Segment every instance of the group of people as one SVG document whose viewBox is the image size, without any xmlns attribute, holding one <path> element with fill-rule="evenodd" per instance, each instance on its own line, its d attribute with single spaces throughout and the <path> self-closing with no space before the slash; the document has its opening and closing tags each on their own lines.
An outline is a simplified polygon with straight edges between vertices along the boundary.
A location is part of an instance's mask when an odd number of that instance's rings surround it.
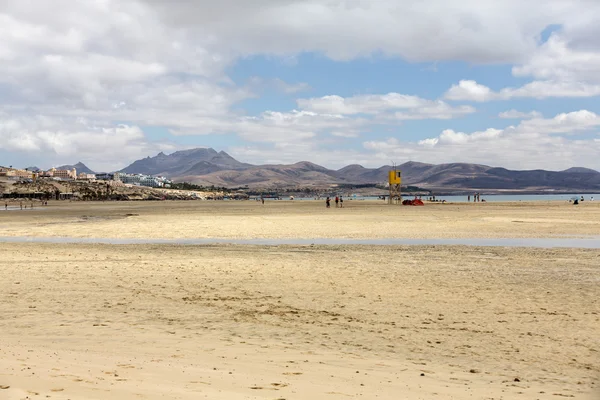
<svg viewBox="0 0 600 400">
<path fill-rule="evenodd" d="M 585 201 L 584 196 L 580 196 L 582 197 L 579 199 L 575 198 L 574 200 L 569 200 L 569 202 L 573 202 L 576 205 L 580 204 L 578 203 Z M 594 201 L 594 197 L 592 196 L 590 200 L 590 201 Z"/>
<path fill-rule="evenodd" d="M 20 209 L 23 210 L 23 209 L 27 209 L 27 203 L 22 200 L 19 203 Z M 30 208 L 33 209 L 34 207 L 34 202 L 32 199 L 30 203 Z M 45 206 L 49 203 L 46 201 L 41 201 L 41 205 L 44 206 Z M 5 210 L 8 210 L 8 201 L 5 201 Z"/>
<path fill-rule="evenodd" d="M 473 196 L 473 202 L 479 202 L 481 201 L 480 197 L 480 193 L 475 193 Z M 471 195 L 468 195 L 468 202 L 472 201 L 471 200 Z"/>
<path fill-rule="evenodd" d="M 336 196 L 335 199 L 334 198 L 336 208 L 343 208 L 343 201 L 344 201 L 342 196 Z M 326 208 L 330 208 L 331 206 L 331 198 L 328 196 L 326 199 Z"/>
</svg>

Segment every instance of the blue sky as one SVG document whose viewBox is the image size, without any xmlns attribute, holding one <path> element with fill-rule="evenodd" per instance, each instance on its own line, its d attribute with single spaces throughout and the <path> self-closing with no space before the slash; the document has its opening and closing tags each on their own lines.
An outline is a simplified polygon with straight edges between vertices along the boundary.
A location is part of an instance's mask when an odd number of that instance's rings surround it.
<svg viewBox="0 0 600 400">
<path fill-rule="evenodd" d="M 433 163 L 472 162 L 517 169 L 543 168 L 557 170 L 578 166 L 600 169 L 600 106 L 600 47 L 597 43 L 600 6 L 586 1 L 547 0 L 540 3 L 477 1 L 450 2 L 438 0 L 394 2 L 263 0 L 247 3 L 229 0 L 217 5 L 203 0 L 167 5 L 149 0 L 107 1 L 105 8 L 86 2 L 57 1 L 52 11 L 64 7 L 69 13 L 51 12 L 42 0 L 37 7 L 22 7 L 18 1 L 7 1 L 0 8 L 4 28 L 0 30 L 0 40 L 7 45 L 0 54 L 0 165 L 47 167 L 82 161 L 94 169 L 115 170 L 146 156 L 193 147 L 210 147 L 226 151 L 242 161 L 254 163 L 292 163 L 306 159 L 335 169 L 354 162 L 372 167 L 411 160 Z"/>
</svg>

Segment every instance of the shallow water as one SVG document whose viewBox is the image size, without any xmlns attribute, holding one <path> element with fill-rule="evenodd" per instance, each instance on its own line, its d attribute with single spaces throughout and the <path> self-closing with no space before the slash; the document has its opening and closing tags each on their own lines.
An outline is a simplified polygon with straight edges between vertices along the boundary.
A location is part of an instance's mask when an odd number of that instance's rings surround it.
<svg viewBox="0 0 600 400">
<path fill-rule="evenodd" d="M 0 210 L 0 212 L 9 211 L 29 211 L 36 210 L 34 211 L 46 209 L 45 207 L 40 206 L 32 208 L 28 206 L 29 207 L 21 209 L 20 206 L 10 206 L 7 208 L 1 207 Z"/>
<path fill-rule="evenodd" d="M 577 248 L 600 249 L 600 236 L 587 238 L 495 238 L 490 239 L 474 238 L 446 239 L 410 239 L 400 238 L 366 239 L 322 238 L 308 239 L 236 239 L 214 238 L 171 239 L 135 238 L 131 239 L 125 238 L 88 238 L 66 237 L 17 237 L 0 237 L 0 243 L 56 243 L 60 244 L 71 243 L 107 244 L 117 245 L 138 244 L 162 244 L 195 245 L 229 244 L 242 245 L 264 245 L 268 246 L 287 245 L 455 245 L 478 246 L 505 247 L 556 248 Z"/>
<path fill-rule="evenodd" d="M 593 193 L 551 194 L 546 194 L 528 195 L 524 194 L 502 195 L 498 194 L 494 195 L 481 195 L 481 199 L 487 202 L 518 202 L 555 201 L 562 201 L 567 202 L 575 198 L 579 199 L 583 196 L 586 201 L 591 202 L 600 200 L 600 193 Z M 473 196 L 471 193 L 470 198 L 466 195 L 435 196 L 440 203 L 442 200 L 453 203 L 460 203 L 473 202 Z M 380 200 L 384 205 L 385 203 L 376 196 L 371 196 L 345 195 L 345 201 Z M 413 199 L 414 196 L 404 193 L 402 199 Z M 295 200 L 314 200 L 314 197 L 303 198 L 301 197 L 296 197 Z M 290 201 L 289 197 L 283 197 L 280 201 Z M 430 196 L 422 196 L 423 201 Z M 325 197 L 319 200 L 325 203 Z M 264 200 L 274 201 L 274 199 L 266 199 Z"/>
</svg>

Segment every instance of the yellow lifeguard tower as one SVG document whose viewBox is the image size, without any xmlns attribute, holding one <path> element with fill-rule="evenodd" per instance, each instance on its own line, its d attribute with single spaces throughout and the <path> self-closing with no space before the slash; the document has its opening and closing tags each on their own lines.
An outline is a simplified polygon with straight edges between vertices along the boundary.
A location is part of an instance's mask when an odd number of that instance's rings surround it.
<svg viewBox="0 0 600 400">
<path fill-rule="evenodd" d="M 402 204 L 401 191 L 401 172 L 394 167 L 394 169 L 389 171 L 389 192 L 390 190 L 389 197 L 389 204 Z"/>
</svg>

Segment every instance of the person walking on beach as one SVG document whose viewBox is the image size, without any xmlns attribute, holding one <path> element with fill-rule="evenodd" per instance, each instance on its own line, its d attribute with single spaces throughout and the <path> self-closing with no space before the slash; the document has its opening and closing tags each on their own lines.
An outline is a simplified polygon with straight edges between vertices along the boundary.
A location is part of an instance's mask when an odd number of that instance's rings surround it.
<svg viewBox="0 0 600 400">
<path fill-rule="evenodd" d="M 470 202 L 470 197 L 472 196 L 468 195 L 468 202 Z"/>
<path fill-rule="evenodd" d="M 326 199 L 326 208 L 330 208 L 330 198 L 329 195 Z"/>
<path fill-rule="evenodd" d="M 343 208 L 343 198 L 341 195 L 339 199 L 340 204 L 340 208 Z"/>
<path fill-rule="evenodd" d="M 6 211 L 8 207 L 8 203 L 6 200 L 5 202 L 5 209 Z"/>
<path fill-rule="evenodd" d="M 336 208 L 338 208 L 339 204 L 339 197 L 337 196 L 336 195 L 335 200 Z"/>
</svg>

